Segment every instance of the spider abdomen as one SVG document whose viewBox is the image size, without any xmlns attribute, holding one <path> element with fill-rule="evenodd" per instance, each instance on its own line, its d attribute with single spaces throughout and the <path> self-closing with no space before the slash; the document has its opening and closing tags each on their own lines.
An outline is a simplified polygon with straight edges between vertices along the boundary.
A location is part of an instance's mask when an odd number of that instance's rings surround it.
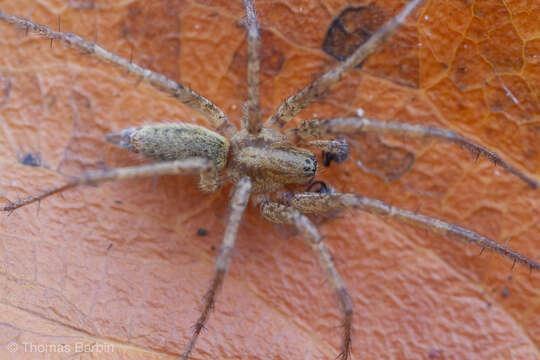
<svg viewBox="0 0 540 360">
<path fill-rule="evenodd" d="M 182 123 L 170 123 L 168 124 L 157 124 L 147 125 L 140 128 L 128 128 L 119 133 L 108 135 L 109 140 L 130 150 L 141 154 L 151 159 L 165 161 L 180 160 L 197 157 L 209 159 L 214 162 L 218 171 L 225 167 L 230 144 L 226 138 L 210 130 L 200 126 Z"/>
</svg>

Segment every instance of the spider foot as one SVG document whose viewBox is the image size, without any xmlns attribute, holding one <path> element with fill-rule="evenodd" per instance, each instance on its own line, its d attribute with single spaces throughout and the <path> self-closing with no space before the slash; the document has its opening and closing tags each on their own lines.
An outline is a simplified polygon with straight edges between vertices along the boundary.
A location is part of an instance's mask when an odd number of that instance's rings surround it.
<svg viewBox="0 0 540 360">
<path fill-rule="evenodd" d="M 23 205 L 20 200 L 16 202 L 10 201 L 12 200 L 7 199 L 7 204 L 0 207 L 0 211 L 4 211 L 7 212 L 7 216 L 10 216 L 15 210 Z"/>
<path fill-rule="evenodd" d="M 336 360 L 347 360 L 351 358 L 351 348 L 349 345 L 349 348 L 344 350 L 339 354 L 338 355 L 335 359 Z"/>
</svg>

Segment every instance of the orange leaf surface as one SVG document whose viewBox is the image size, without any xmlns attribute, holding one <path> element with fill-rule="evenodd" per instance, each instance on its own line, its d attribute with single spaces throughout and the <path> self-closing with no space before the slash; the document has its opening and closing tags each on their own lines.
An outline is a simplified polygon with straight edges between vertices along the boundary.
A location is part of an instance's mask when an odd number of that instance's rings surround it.
<svg viewBox="0 0 540 360">
<path fill-rule="evenodd" d="M 0 220 L 0 359 L 74 358 L 125 359 L 178 359 L 191 333 L 202 298 L 213 274 L 213 261 L 226 224 L 229 187 L 209 196 L 200 193 L 192 177 L 166 177 L 127 181 L 80 188 L 21 209 Z M 353 349 L 354 358 L 463 359 L 531 359 L 540 357 L 540 276 L 497 256 L 411 227 L 358 212 L 345 212 L 319 226 L 353 299 L 355 311 Z M 371 118 L 440 126 L 461 133 L 502 154 L 506 160 L 538 179 L 540 171 L 540 53 L 539 4 L 529 1 L 431 1 L 414 14 L 391 42 L 341 82 L 323 100 L 302 112 L 297 119 L 353 114 L 360 108 Z M 75 175 L 89 168 L 116 167 L 139 163 L 142 159 L 105 143 L 103 134 L 151 122 L 181 121 L 205 124 L 200 115 L 113 67 L 0 23 L 0 195 L 13 200 L 63 182 L 61 174 Z M 250 207 L 241 228 L 232 265 L 206 330 L 198 341 L 193 359 L 332 359 L 337 357 L 341 333 L 339 311 L 314 256 L 298 237 L 261 219 L 256 208 Z M 57 28 L 79 34 L 109 50 L 173 78 L 211 99 L 239 125 L 246 96 L 243 15 L 242 1 L 175 1 L 5 0 L 0 3 L 2 10 Z M 387 201 L 397 206 L 456 223 L 487 236 L 533 258 L 540 259 L 540 194 L 484 159 L 474 163 L 464 149 L 447 144 L 384 137 L 383 143 L 409 150 L 416 156 L 414 166 L 397 181 L 388 184 L 375 175 L 363 173 L 353 161 L 321 170 L 319 177 L 341 191 L 353 192 Z M 353 0 L 255 1 L 262 30 L 262 103 L 265 119 L 284 100 L 337 62 L 321 49 L 328 26 L 346 7 L 360 4 Z M 374 3 L 387 18 L 402 8 L 404 1 L 378 0 Z M 39 168 L 21 164 L 39 160 Z M 198 229 L 209 230 L 206 236 L 197 235 Z"/>
</svg>

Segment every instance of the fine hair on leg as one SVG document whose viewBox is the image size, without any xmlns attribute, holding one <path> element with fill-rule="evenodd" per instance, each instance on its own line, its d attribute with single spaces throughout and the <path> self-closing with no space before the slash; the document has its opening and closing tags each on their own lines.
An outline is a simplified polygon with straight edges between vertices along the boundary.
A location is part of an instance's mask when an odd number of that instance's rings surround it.
<svg viewBox="0 0 540 360">
<path fill-rule="evenodd" d="M 281 128 L 288 124 L 299 112 L 312 103 L 317 100 L 333 85 L 342 79 L 343 76 L 353 69 L 377 49 L 390 36 L 398 29 L 402 26 L 407 16 L 426 0 L 410 0 L 403 8 L 400 12 L 381 27 L 362 45 L 350 56 L 337 66 L 318 78 L 309 85 L 283 102 L 279 107 L 276 114 L 266 121 L 265 125 L 269 127 L 277 127 Z"/>
<path fill-rule="evenodd" d="M 194 331 L 188 343 L 181 358 L 187 360 L 195 345 L 197 339 L 209 318 L 212 309 L 215 303 L 217 295 L 229 267 L 237 235 L 238 229 L 248 203 L 251 191 L 252 185 L 251 181 L 249 177 L 243 177 L 237 183 L 232 191 L 232 196 L 230 202 L 230 213 L 222 244 L 216 260 L 215 269 L 215 274 L 211 282 L 209 289 L 204 298 L 201 314 L 194 327 Z"/>
<path fill-rule="evenodd" d="M 281 223 L 293 225 L 303 238 L 316 254 L 318 261 L 331 285 L 334 293 L 338 301 L 340 310 L 343 318 L 343 334 L 341 351 L 338 357 L 344 360 L 350 359 L 352 345 L 352 323 L 353 311 L 352 302 L 344 284 L 334 265 L 332 258 L 325 245 L 322 238 L 314 224 L 303 214 L 298 210 L 292 207 L 273 202 L 266 202 L 261 205 L 261 213 L 264 218 L 275 223 Z"/>
<path fill-rule="evenodd" d="M 106 50 L 96 44 L 89 42 L 74 34 L 54 31 L 45 26 L 36 24 L 29 20 L 17 17 L 6 13 L 0 10 L 0 20 L 19 26 L 26 31 L 30 31 L 48 39 L 61 41 L 66 47 L 75 49 L 92 56 L 107 63 L 116 65 L 130 73 L 134 74 L 140 78 L 140 80 L 148 83 L 157 89 L 169 95 L 178 100 L 183 104 L 200 112 L 218 132 L 227 137 L 232 137 L 236 131 L 235 127 L 230 123 L 228 118 L 220 108 L 208 99 L 185 86 L 170 79 L 165 76 L 142 67 L 132 62 Z"/>
<path fill-rule="evenodd" d="M 247 116 L 245 126 L 250 134 L 256 135 L 260 132 L 262 125 L 259 92 L 259 84 L 260 80 L 259 76 L 260 64 L 260 49 L 261 41 L 258 26 L 256 19 L 256 13 L 251 0 L 244 0 L 244 4 L 246 8 L 246 13 L 247 19 L 246 24 L 247 46 L 247 55 L 248 59 L 247 68 L 247 82 L 248 88 L 247 111 Z"/>
<path fill-rule="evenodd" d="M 42 192 L 14 202 L 10 202 L 6 205 L 0 207 L 0 211 L 5 211 L 12 212 L 16 209 L 44 199 L 52 195 L 57 194 L 80 185 L 91 185 L 103 182 L 163 175 L 177 175 L 198 174 L 212 168 L 212 164 L 207 159 L 197 158 L 180 160 L 156 163 L 151 164 L 111 169 L 103 170 L 95 170 L 84 173 L 79 176 L 72 179 L 62 185 L 46 190 Z"/>
<path fill-rule="evenodd" d="M 475 244 L 481 247 L 495 252 L 516 262 L 526 265 L 532 270 L 540 270 L 540 264 L 535 261 L 507 248 L 507 247 L 465 228 L 434 218 L 417 214 L 413 212 L 397 208 L 381 201 L 354 194 L 328 193 L 323 193 L 308 192 L 293 195 L 290 201 L 291 206 L 305 213 L 322 213 L 347 208 L 352 208 L 357 209 L 380 216 L 386 217 L 420 228 L 428 230 L 434 233 L 442 235 L 451 239 L 455 239 Z"/>
<path fill-rule="evenodd" d="M 528 176 L 505 161 L 496 153 L 452 131 L 441 129 L 434 127 L 395 122 L 374 120 L 363 117 L 336 117 L 338 118 L 306 120 L 302 121 L 299 126 L 291 131 L 296 140 L 302 140 L 329 135 L 350 135 L 368 132 L 372 132 L 380 134 L 390 134 L 413 138 L 428 139 L 434 139 L 454 143 L 464 147 L 471 151 L 475 160 L 481 156 L 486 158 L 495 164 L 500 166 L 506 171 L 516 176 L 533 188 L 536 189 L 538 185 L 537 181 Z"/>
</svg>

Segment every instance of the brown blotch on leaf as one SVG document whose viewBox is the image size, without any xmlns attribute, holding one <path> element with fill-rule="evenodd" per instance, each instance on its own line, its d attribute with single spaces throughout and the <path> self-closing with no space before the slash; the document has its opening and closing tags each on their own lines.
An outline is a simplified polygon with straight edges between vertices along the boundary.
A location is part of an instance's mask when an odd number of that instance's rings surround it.
<svg viewBox="0 0 540 360">
<path fill-rule="evenodd" d="M 386 15 L 380 8 L 373 4 L 372 5 L 357 7 L 350 7 L 342 11 L 329 27 L 323 43 L 323 50 L 337 59 L 343 61 L 349 56 L 361 45 L 366 42 L 373 33 L 385 22 Z M 362 67 L 362 62 L 358 67 Z"/>
<path fill-rule="evenodd" d="M 358 153 L 357 158 L 357 164 L 365 171 L 376 175 L 387 182 L 392 182 L 401 178 L 412 166 L 415 160 L 415 155 L 401 147 L 391 146 L 384 143 L 380 138 L 378 134 L 369 134 L 365 133 L 354 137 L 357 142 L 355 147 Z"/>
<path fill-rule="evenodd" d="M 136 50 L 134 61 L 144 64 L 153 70 L 159 72 L 176 81 L 180 78 L 179 61 L 181 50 L 180 32 L 181 28 L 181 21 L 179 15 L 185 6 L 184 1 L 171 1 L 160 0 L 151 2 L 135 2 L 127 6 L 127 12 L 121 25 L 119 37 L 128 40 L 129 44 Z M 129 56 L 130 49 L 124 49 L 123 56 Z"/>
<path fill-rule="evenodd" d="M 344 60 L 349 56 L 360 46 L 365 43 L 374 32 L 387 21 L 388 15 L 374 3 L 366 6 L 350 7 L 342 11 L 331 24 L 328 29 L 322 48 L 327 53 L 340 61 Z M 364 62 L 360 63 L 356 68 L 362 68 L 369 73 L 389 80 L 400 85 L 415 88 L 419 88 L 419 62 L 417 49 L 418 37 L 416 31 L 401 31 L 389 39 L 386 45 Z"/>
</svg>

